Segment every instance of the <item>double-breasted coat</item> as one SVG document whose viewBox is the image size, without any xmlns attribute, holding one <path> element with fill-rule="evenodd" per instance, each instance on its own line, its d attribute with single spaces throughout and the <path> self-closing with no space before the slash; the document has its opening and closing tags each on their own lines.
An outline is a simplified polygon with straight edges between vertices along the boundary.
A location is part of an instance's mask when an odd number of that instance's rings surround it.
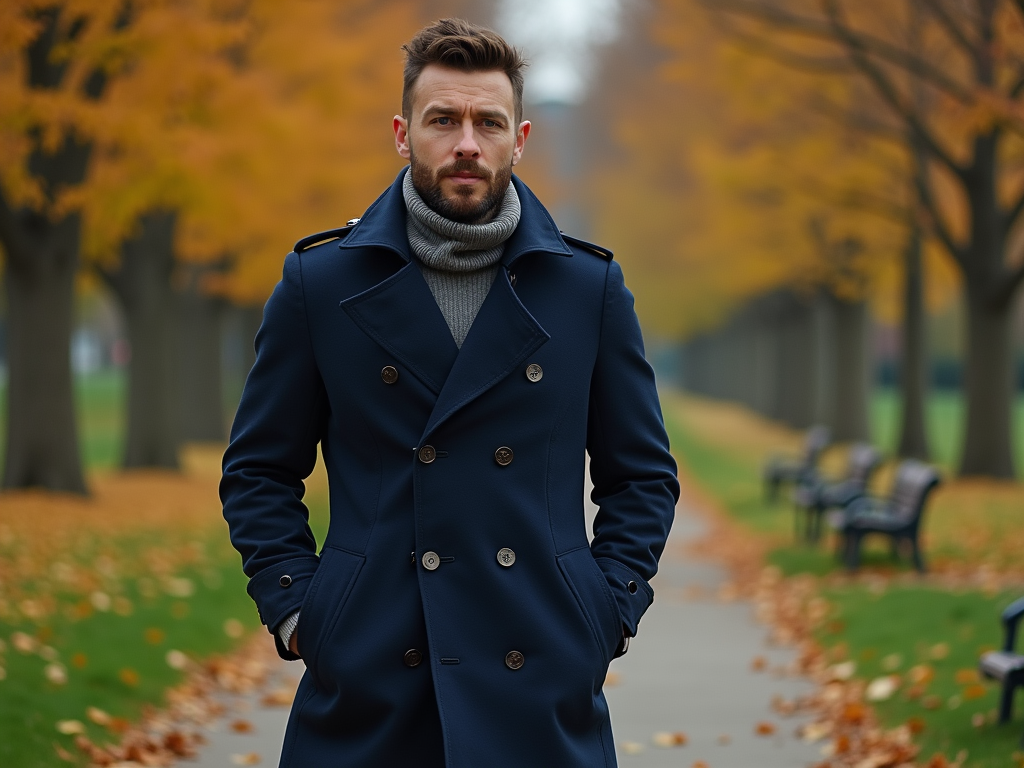
<svg viewBox="0 0 1024 768">
<path fill-rule="evenodd" d="M 281 765 L 293 768 L 591 768 L 616 764 L 603 685 L 608 663 L 654 599 L 650 584 L 671 523 L 678 490 L 651 368 L 646 361 L 631 298 L 612 254 L 563 236 L 539 201 L 516 177 L 523 217 L 507 243 L 495 281 L 460 350 L 408 249 L 401 177 L 338 239 L 289 253 L 257 338 L 257 355 L 236 416 L 221 485 L 224 513 L 262 620 L 272 630 L 299 608 L 298 645 L 306 665 L 287 727 Z M 302 500 L 305 479 L 314 467 L 319 442 L 329 479 L 331 521 L 319 557 Z M 589 544 L 583 509 L 586 452 L 599 510 Z M 282 657 L 294 657 L 276 640 Z"/>
</svg>

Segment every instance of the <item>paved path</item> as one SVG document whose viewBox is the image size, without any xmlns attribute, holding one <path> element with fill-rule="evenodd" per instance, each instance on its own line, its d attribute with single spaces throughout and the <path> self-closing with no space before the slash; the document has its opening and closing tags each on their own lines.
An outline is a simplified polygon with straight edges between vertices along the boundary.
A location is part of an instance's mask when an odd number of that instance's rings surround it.
<svg viewBox="0 0 1024 768">
<path fill-rule="evenodd" d="M 769 707 L 774 694 L 790 698 L 808 690 L 808 682 L 752 671 L 751 662 L 757 655 L 767 658 L 769 670 L 783 666 L 793 660 L 793 651 L 766 646 L 767 629 L 755 623 L 749 603 L 722 603 L 713 598 L 726 573 L 718 566 L 692 561 L 679 553 L 683 542 L 702 533 L 704 523 L 681 508 L 655 585 L 658 599 L 642 620 L 640 635 L 633 640 L 629 653 L 611 664 L 616 685 L 606 686 L 621 768 L 688 768 L 701 759 L 711 768 L 804 768 L 820 759 L 817 747 L 802 742 L 793 735 L 799 721 L 779 718 Z M 183 762 L 181 768 L 226 768 L 241 764 L 242 755 L 259 754 L 261 766 L 277 766 L 287 712 L 282 708 L 265 709 L 256 698 L 234 702 L 240 713 L 256 727 L 251 734 L 232 734 L 225 721 L 208 735 L 210 742 L 197 762 Z M 657 732 L 684 733 L 689 742 L 683 747 L 661 748 L 653 742 Z M 769 737 L 754 734 L 757 723 L 772 722 L 778 729 Z M 301 666 L 282 662 L 282 676 L 298 676 Z M 705 597 L 691 599 L 697 592 Z"/>
</svg>

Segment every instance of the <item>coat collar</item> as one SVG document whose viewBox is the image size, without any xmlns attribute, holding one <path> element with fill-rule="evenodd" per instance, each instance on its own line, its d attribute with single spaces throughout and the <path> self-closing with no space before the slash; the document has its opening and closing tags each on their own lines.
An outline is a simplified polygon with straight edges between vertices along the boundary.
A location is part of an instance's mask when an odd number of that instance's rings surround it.
<svg viewBox="0 0 1024 768">
<path fill-rule="evenodd" d="M 380 247 L 396 253 L 408 262 L 412 258 L 406 234 L 406 208 L 402 190 L 404 175 L 409 171 L 407 167 L 402 169 L 393 183 L 367 210 L 348 236 L 340 241 L 338 247 L 344 249 L 367 247 Z M 512 182 L 520 198 L 522 213 L 519 225 L 507 241 L 501 264 L 508 267 L 526 253 L 543 252 L 572 257 L 572 252 L 563 239 L 551 216 L 537 198 L 519 178 L 513 175 Z"/>
</svg>

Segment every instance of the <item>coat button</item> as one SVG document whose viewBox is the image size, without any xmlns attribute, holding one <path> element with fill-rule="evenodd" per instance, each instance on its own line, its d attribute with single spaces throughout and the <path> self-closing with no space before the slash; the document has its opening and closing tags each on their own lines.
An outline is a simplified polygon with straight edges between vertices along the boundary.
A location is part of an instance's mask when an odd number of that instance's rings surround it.
<svg viewBox="0 0 1024 768">
<path fill-rule="evenodd" d="M 279 580 L 280 587 L 287 588 L 292 584 L 293 580 L 290 575 L 282 575 Z"/>
<path fill-rule="evenodd" d="M 505 658 L 505 663 L 508 668 L 512 670 L 518 670 L 524 665 L 525 659 L 524 655 L 521 652 L 513 650 L 508 653 Z"/>
<path fill-rule="evenodd" d="M 636 582 L 631 580 L 627 585 L 627 589 L 630 594 L 636 594 L 638 590 L 638 586 Z"/>
<path fill-rule="evenodd" d="M 428 551 L 423 554 L 421 561 L 424 568 L 429 571 L 436 570 L 439 566 L 440 562 L 440 558 L 434 551 Z"/>
<path fill-rule="evenodd" d="M 539 364 L 533 363 L 526 368 L 526 376 L 530 382 L 537 383 L 543 378 L 543 369 Z"/>
<path fill-rule="evenodd" d="M 495 461 L 501 466 L 507 466 L 512 463 L 514 456 L 513 452 L 508 446 L 502 446 L 497 449 L 494 455 L 495 457 Z"/>
<path fill-rule="evenodd" d="M 398 381 L 398 371 L 394 366 L 388 365 L 383 368 L 381 372 L 381 377 L 384 383 L 389 385 L 394 384 Z"/>
<path fill-rule="evenodd" d="M 501 548 L 497 554 L 497 559 L 500 565 L 505 567 L 509 567 L 514 564 L 516 557 L 514 551 L 508 548 Z"/>
<path fill-rule="evenodd" d="M 418 457 L 421 462 L 425 464 L 430 464 L 436 459 L 436 451 L 432 445 L 423 445 L 418 452 Z"/>
<path fill-rule="evenodd" d="M 416 649 L 410 649 L 405 652 L 403 659 L 406 666 L 410 668 L 414 668 L 420 665 L 423 659 L 423 655 L 422 652 Z"/>
</svg>

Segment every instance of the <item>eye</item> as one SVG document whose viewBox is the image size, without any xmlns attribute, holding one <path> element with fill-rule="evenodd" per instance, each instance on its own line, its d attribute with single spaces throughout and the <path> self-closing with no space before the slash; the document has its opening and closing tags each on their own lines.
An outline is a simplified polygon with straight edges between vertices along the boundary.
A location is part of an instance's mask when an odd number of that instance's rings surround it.
<svg viewBox="0 0 1024 768">
<path fill-rule="evenodd" d="M 446 116 L 442 116 L 437 119 L 437 123 L 440 125 L 449 125 L 451 118 Z"/>
<path fill-rule="evenodd" d="M 498 123 L 493 120 L 484 120 L 483 123 L 485 127 L 491 128 L 498 127 Z"/>
</svg>

